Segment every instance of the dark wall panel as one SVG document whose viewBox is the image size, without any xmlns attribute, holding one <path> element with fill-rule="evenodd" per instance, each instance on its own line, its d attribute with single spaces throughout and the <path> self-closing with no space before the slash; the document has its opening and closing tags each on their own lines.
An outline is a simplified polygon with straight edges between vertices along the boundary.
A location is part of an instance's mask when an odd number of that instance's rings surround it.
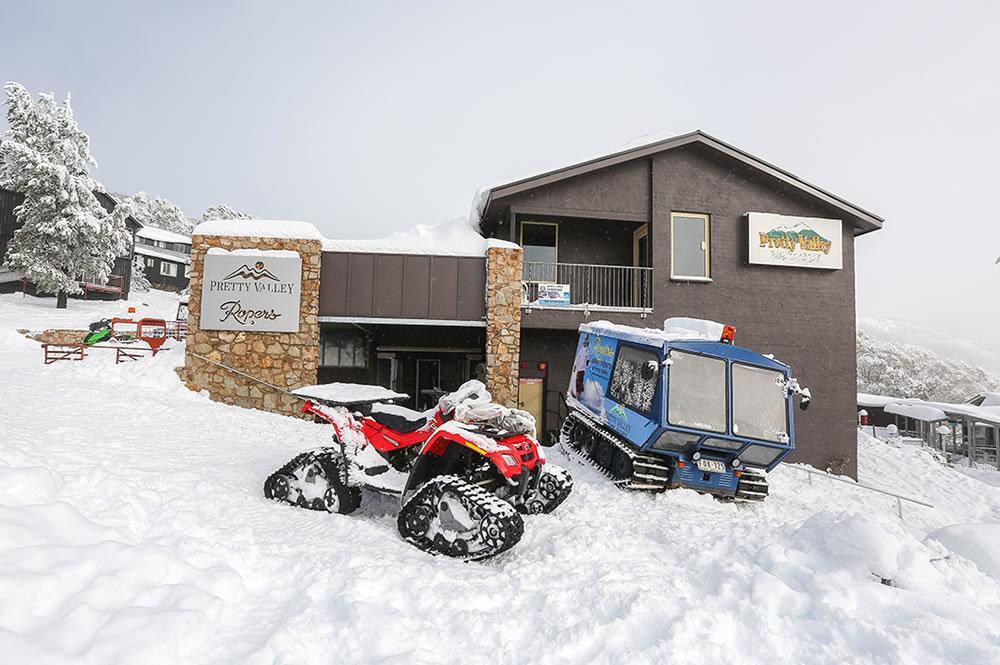
<svg viewBox="0 0 1000 665">
<path fill-rule="evenodd" d="M 486 283 L 485 264 L 482 259 L 473 257 L 458 257 L 457 318 L 463 320 L 476 320 L 485 318 L 485 287 Z"/>
<path fill-rule="evenodd" d="M 594 213 L 621 213 L 647 216 L 648 212 L 649 172 L 648 161 L 639 160 L 615 166 L 509 197 L 505 202 L 515 207 L 547 208 Z"/>
<path fill-rule="evenodd" d="M 348 309 L 354 316 L 371 316 L 373 312 L 374 274 L 375 256 L 366 254 L 353 254 L 349 256 L 348 303 Z"/>
<path fill-rule="evenodd" d="M 400 282 L 400 276 L 403 270 L 403 257 L 399 255 L 376 255 L 374 267 L 374 316 L 383 317 L 397 318 L 402 316 L 402 290 Z"/>
<path fill-rule="evenodd" d="M 409 318 L 481 321 L 485 314 L 485 258 L 466 257 L 325 252 L 322 259 L 319 315 L 388 318 Z"/>
<path fill-rule="evenodd" d="M 403 295 L 403 316 L 410 318 L 429 318 L 430 314 L 430 258 L 426 256 L 404 256 L 401 288 Z"/>
<path fill-rule="evenodd" d="M 320 315 L 341 316 L 347 315 L 348 259 L 350 255 L 342 253 L 323 252 L 321 263 Z"/>
<path fill-rule="evenodd" d="M 457 257 L 430 257 L 430 318 L 445 319 L 457 319 L 458 279 L 459 274 Z"/>
</svg>

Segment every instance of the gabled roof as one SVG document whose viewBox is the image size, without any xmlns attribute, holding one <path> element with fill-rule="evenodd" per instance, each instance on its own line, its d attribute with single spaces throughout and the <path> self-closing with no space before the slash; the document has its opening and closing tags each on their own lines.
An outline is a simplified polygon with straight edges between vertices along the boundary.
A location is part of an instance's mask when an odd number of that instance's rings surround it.
<svg viewBox="0 0 1000 665">
<path fill-rule="evenodd" d="M 192 245 L 192 240 L 190 236 L 147 225 L 136 231 L 136 236 L 138 237 L 165 242 L 188 245 Z"/>
<path fill-rule="evenodd" d="M 882 228 L 884 219 L 833 194 L 803 180 L 795 175 L 705 133 L 700 130 L 692 132 L 647 143 L 553 170 L 547 171 L 514 181 L 485 188 L 479 191 L 473 205 L 473 214 L 482 219 L 493 200 L 509 196 L 619 164 L 691 144 L 705 145 L 804 192 L 848 214 L 854 219 L 857 235 Z"/>
</svg>

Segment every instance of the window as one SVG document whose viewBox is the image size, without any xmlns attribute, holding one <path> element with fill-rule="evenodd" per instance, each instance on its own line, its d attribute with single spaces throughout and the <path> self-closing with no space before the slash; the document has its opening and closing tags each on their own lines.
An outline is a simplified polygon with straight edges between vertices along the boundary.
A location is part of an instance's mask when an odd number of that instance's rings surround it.
<svg viewBox="0 0 1000 665">
<path fill-rule="evenodd" d="M 190 265 L 185 265 L 184 268 L 184 276 L 185 278 L 189 278 L 190 272 Z"/>
<path fill-rule="evenodd" d="M 654 351 L 627 346 L 620 346 L 609 386 L 609 397 L 635 411 L 648 415 L 652 409 L 660 368 L 658 356 Z"/>
<path fill-rule="evenodd" d="M 160 274 L 165 276 L 176 277 L 177 275 L 177 264 L 172 263 L 165 261 L 160 261 Z"/>
<path fill-rule="evenodd" d="M 710 245 L 709 216 L 704 214 L 690 213 L 671 213 L 671 278 L 683 280 L 706 281 L 710 278 Z"/>
<path fill-rule="evenodd" d="M 145 260 L 145 264 L 147 268 L 152 268 L 155 264 L 155 259 L 148 257 Z"/>
<path fill-rule="evenodd" d="M 727 432 L 727 405 L 726 360 L 674 350 L 669 353 L 670 361 L 668 379 L 668 422 L 672 425 L 707 431 L 723 433 Z"/>
<path fill-rule="evenodd" d="M 534 282 L 550 282 L 556 280 L 556 264 L 558 260 L 558 227 L 557 223 L 539 222 L 522 222 L 521 227 L 521 244 L 523 248 L 524 274 L 524 280 Z"/>
<path fill-rule="evenodd" d="M 784 443 L 788 440 L 787 406 L 784 374 L 774 370 L 734 363 L 732 368 L 733 410 L 733 434 L 744 437 Z"/>
<path fill-rule="evenodd" d="M 326 367 L 351 367 L 364 368 L 368 366 L 368 350 L 366 341 L 362 336 L 349 333 L 335 332 L 322 333 L 321 339 L 320 358 L 320 365 Z"/>
</svg>

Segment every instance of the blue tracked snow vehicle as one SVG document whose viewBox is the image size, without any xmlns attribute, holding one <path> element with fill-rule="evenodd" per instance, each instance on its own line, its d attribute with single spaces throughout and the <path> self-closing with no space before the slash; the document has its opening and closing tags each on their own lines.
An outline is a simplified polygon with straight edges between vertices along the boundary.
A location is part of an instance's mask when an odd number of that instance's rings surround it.
<svg viewBox="0 0 1000 665">
<path fill-rule="evenodd" d="M 597 466 L 621 487 L 651 491 L 685 487 L 729 499 L 759 501 L 766 498 L 768 489 L 764 473 L 773 469 L 794 450 L 794 399 L 798 395 L 802 410 L 808 407 L 811 394 L 792 377 L 790 367 L 772 358 L 734 345 L 735 327 L 694 319 L 667 319 L 663 330 L 634 328 L 602 322 L 581 325 L 577 351 L 567 397 L 570 413 L 562 425 L 560 440 L 564 448 Z"/>
</svg>

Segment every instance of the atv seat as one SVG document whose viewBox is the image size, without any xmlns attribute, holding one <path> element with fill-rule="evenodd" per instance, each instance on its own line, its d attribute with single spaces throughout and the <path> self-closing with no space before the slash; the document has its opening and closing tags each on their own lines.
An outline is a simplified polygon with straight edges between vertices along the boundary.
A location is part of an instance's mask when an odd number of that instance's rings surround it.
<svg viewBox="0 0 1000 665">
<path fill-rule="evenodd" d="M 391 404 L 376 404 L 371 407 L 370 417 L 378 423 L 400 433 L 410 433 L 418 430 L 427 424 L 428 418 L 423 413 L 400 406 Z"/>
</svg>

